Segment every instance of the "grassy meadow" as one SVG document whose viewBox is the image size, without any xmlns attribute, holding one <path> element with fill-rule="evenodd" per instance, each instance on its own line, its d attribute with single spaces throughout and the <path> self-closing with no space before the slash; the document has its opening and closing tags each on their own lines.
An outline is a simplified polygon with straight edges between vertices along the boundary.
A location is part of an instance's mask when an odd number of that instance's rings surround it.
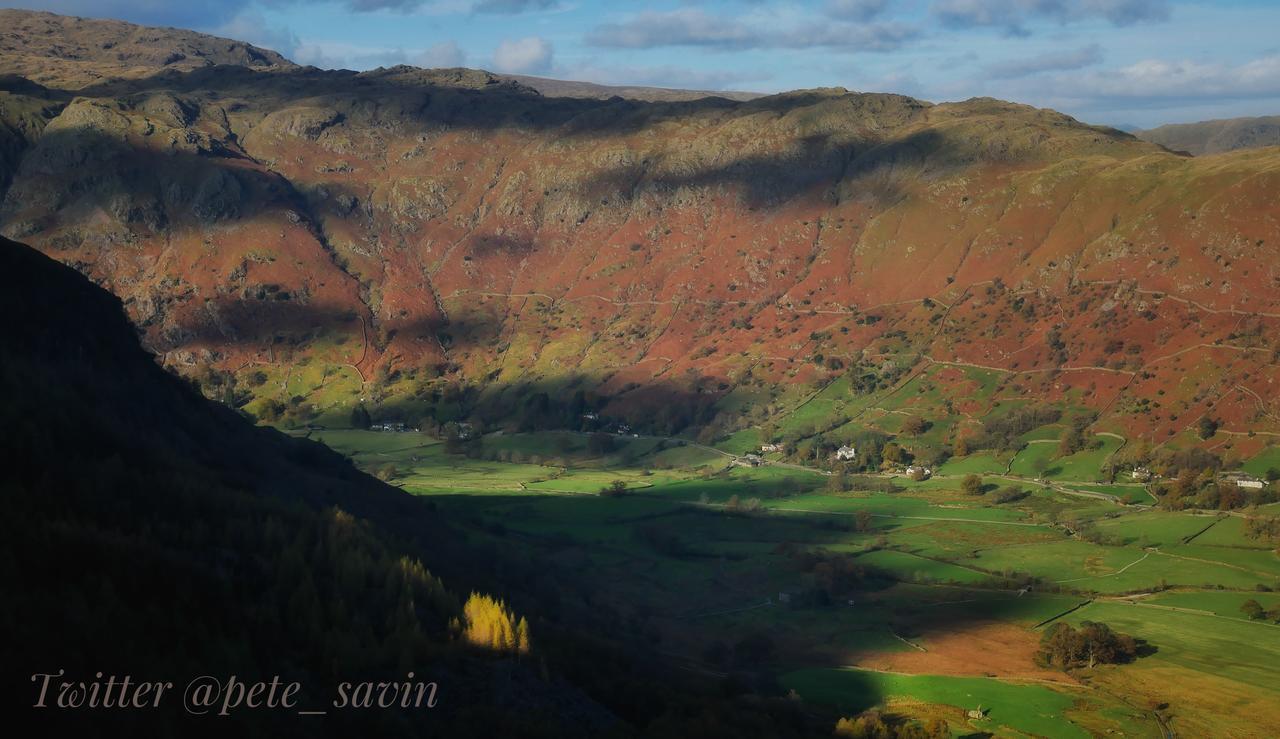
<svg viewBox="0 0 1280 739">
<path fill-rule="evenodd" d="M 1244 618 L 1239 606 L 1252 597 L 1268 608 L 1280 606 L 1280 558 L 1247 537 L 1239 518 L 1163 511 L 1124 503 L 1139 486 L 1097 484 L 1098 468 L 1120 442 L 1104 436 L 1094 448 L 1044 467 L 1035 461 L 1050 443 L 1033 443 L 1011 458 L 982 453 L 950 461 L 925 483 L 892 477 L 892 488 L 833 491 L 829 475 L 802 467 L 736 465 L 734 456 L 756 447 L 758 436 L 738 434 L 713 446 L 647 436 L 617 436 L 612 451 L 592 454 L 584 433 L 487 434 L 480 456 L 448 454 L 444 444 L 423 434 L 330 430 L 311 433 L 362 467 L 417 495 L 431 496 L 443 512 L 479 540 L 515 541 L 566 587 L 583 589 L 633 627 L 649 630 L 663 655 L 709 675 L 763 672 L 819 710 L 842 716 L 874 707 L 908 718 L 944 718 L 957 736 L 976 734 L 1016 737 L 1161 736 L 1161 721 L 1178 735 L 1269 736 L 1260 726 L 1280 726 L 1280 627 Z M 1149 644 L 1150 653 L 1129 664 L 1051 672 L 1033 662 L 1041 633 L 1055 621 L 1102 621 Z M 810 561 L 815 556 L 852 563 L 860 583 L 845 597 L 813 600 L 808 596 L 827 575 Z M 1042 471 L 1054 485 L 1025 484 L 1027 497 L 998 504 L 990 492 L 1024 467 L 1030 477 Z M 959 483 L 967 473 L 990 475 L 986 495 L 965 495 Z M 1075 489 L 1116 494 L 1121 502 L 1070 494 Z M 764 635 L 769 647 L 746 657 L 747 643 Z M 601 492 L 617 480 L 626 488 L 619 495 Z M 971 719 L 964 712 L 981 706 L 987 717 Z M 820 391 L 808 404 L 827 402 Z"/>
</svg>

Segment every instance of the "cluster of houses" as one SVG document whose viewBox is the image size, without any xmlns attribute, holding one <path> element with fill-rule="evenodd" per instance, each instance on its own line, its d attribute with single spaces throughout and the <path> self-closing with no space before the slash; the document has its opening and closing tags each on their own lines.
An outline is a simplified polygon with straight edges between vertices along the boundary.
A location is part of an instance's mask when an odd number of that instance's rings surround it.
<svg viewBox="0 0 1280 739">
<path fill-rule="evenodd" d="M 382 432 L 388 432 L 401 433 L 413 430 L 408 427 L 404 422 L 393 421 L 383 422 L 375 423 L 370 426 L 370 430 Z"/>
<path fill-rule="evenodd" d="M 1268 483 L 1264 480 L 1243 472 L 1229 472 L 1221 475 L 1222 480 L 1229 483 L 1234 483 L 1235 487 L 1251 490 L 1262 490 L 1266 488 Z M 1159 474 L 1154 473 L 1146 467 L 1135 467 L 1131 472 L 1131 480 L 1144 483 L 1160 478 Z"/>
</svg>

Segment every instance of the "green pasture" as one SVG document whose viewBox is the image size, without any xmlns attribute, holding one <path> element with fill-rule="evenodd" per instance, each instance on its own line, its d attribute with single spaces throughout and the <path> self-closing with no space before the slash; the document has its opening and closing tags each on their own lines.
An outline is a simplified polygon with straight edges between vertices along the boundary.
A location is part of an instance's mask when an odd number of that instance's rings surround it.
<svg viewBox="0 0 1280 739">
<path fill-rule="evenodd" d="M 1246 472 L 1259 477 L 1264 477 L 1269 469 L 1280 469 L 1280 445 L 1268 447 L 1248 461 L 1244 463 L 1243 468 Z"/>
<path fill-rule="evenodd" d="M 1040 684 L 1018 683 L 982 678 L 895 674 L 846 667 L 842 668 L 810 668 L 787 673 L 780 678 L 783 687 L 794 690 L 807 700 L 833 707 L 846 714 L 855 714 L 878 705 L 893 697 L 908 698 L 926 703 L 948 705 L 965 710 L 981 707 L 989 711 L 987 720 L 972 725 L 988 731 L 1001 728 L 1032 736 L 1088 738 L 1090 734 L 1080 726 L 1069 721 L 1067 716 L 1086 695 L 1080 691 L 1062 692 Z"/>
</svg>

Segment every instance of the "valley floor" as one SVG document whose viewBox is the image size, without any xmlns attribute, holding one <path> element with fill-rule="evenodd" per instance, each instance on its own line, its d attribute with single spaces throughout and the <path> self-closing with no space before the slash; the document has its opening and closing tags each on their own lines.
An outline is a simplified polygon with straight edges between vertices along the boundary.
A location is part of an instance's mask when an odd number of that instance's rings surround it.
<svg viewBox="0 0 1280 739">
<path fill-rule="evenodd" d="M 432 496 L 449 516 L 480 538 L 518 542 L 566 587 L 588 592 L 624 626 L 648 634 L 665 656 L 689 670 L 714 676 L 761 670 L 808 702 L 849 715 L 875 706 L 906 717 L 944 717 L 955 731 L 1010 736 L 1273 736 L 1280 722 L 1280 625 L 1243 617 L 1239 606 L 1251 598 L 1269 609 L 1280 604 L 1280 561 L 1275 552 L 1245 536 L 1241 517 L 1175 513 L 1121 502 L 1141 499 L 1142 486 L 1101 486 L 1060 476 L 1042 486 L 1005 469 L 982 470 L 978 456 L 953 460 L 928 482 L 892 478 L 896 492 L 829 492 L 829 476 L 797 465 L 735 466 L 733 452 L 677 440 L 620 435 L 608 454 L 589 454 L 586 436 L 567 432 L 489 435 L 483 438 L 484 459 L 447 454 L 443 444 L 420 434 L 332 430 L 312 433 L 362 466 L 415 494 Z M 1046 626 L 1058 622 L 1100 621 L 1146 642 L 1148 655 L 1129 663 L 1067 672 L 1038 666 L 1033 659 Z M 1031 495 L 1007 504 L 960 492 L 961 477 L 972 470 L 1019 482 Z M 861 568 L 842 585 L 840 567 L 812 565 L 814 552 Z M 616 480 L 626 485 L 619 495 L 601 493 Z M 980 707 L 986 718 L 966 718 L 966 712 Z"/>
</svg>

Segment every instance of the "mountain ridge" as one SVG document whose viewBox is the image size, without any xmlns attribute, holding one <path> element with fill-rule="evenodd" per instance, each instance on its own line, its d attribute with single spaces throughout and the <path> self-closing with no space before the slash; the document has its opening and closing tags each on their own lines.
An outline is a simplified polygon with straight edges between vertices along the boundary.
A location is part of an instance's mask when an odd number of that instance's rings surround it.
<svg viewBox="0 0 1280 739">
<path fill-rule="evenodd" d="M 408 416 L 442 412 L 438 395 L 452 386 L 501 406 L 535 391 L 557 396 L 583 389 L 606 398 L 611 413 L 670 432 L 688 426 L 758 424 L 791 405 L 803 391 L 869 367 L 894 384 L 977 366 L 1003 379 L 983 414 L 1009 399 L 1036 393 L 1098 413 L 1097 427 L 1165 444 L 1207 413 L 1221 415 L 1246 450 L 1277 430 L 1267 398 L 1277 380 L 1267 341 L 1280 314 L 1276 201 L 1280 154 L 1228 154 L 1193 159 L 1056 112 L 985 98 L 935 105 L 897 95 L 811 89 L 740 101 L 717 98 L 663 102 L 553 98 L 486 72 L 399 67 L 362 73 L 216 66 L 96 84 L 76 93 L 7 92 L 2 105 L 16 170 L 0 211 L 0 227 L 93 275 L 122 296 L 153 347 L 179 371 L 228 373 L 252 396 L 251 409 L 271 417 L 279 404 L 323 414 L 363 401 Z M 1223 365 L 1192 387 L 1177 384 L 1185 363 Z M 287 366 L 303 356 L 321 367 L 296 374 Z M 920 414 L 946 413 L 920 400 Z"/>
</svg>

